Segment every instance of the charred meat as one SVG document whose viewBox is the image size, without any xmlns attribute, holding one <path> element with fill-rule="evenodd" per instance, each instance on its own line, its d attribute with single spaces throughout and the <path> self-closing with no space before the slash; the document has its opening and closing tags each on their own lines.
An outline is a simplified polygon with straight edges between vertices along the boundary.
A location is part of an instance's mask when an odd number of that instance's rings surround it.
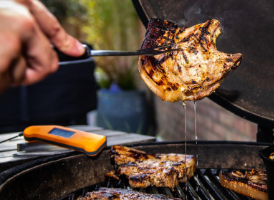
<svg viewBox="0 0 274 200">
<path fill-rule="evenodd" d="M 115 188 L 105 188 L 101 187 L 98 191 L 88 192 L 84 197 L 80 197 L 76 200 L 109 200 L 107 199 L 116 200 L 124 200 L 139 199 L 158 200 L 179 200 L 179 198 L 174 198 L 163 195 L 155 194 L 148 194 L 140 192 L 130 190 Z"/>
<path fill-rule="evenodd" d="M 274 152 L 273 152 L 269 155 L 269 159 L 274 160 Z"/>
<path fill-rule="evenodd" d="M 227 172 L 221 171 L 219 176 L 220 182 L 222 186 L 229 189 L 246 196 L 259 200 L 266 200 L 268 199 L 267 186 L 267 177 L 265 172 L 256 170 L 253 169 L 253 170 L 244 174 L 241 172 L 236 170 L 232 172 Z"/>
<path fill-rule="evenodd" d="M 193 155 L 173 154 L 149 154 L 145 152 L 130 148 L 122 146 L 113 146 L 111 150 L 111 156 L 116 166 L 116 171 L 108 173 L 107 176 L 116 178 L 122 175 L 124 175 L 129 181 L 130 186 L 134 188 L 144 188 L 149 186 L 164 187 L 168 187 L 172 189 L 177 186 L 181 182 L 185 182 L 187 177 L 188 181 L 194 174 L 196 166 L 195 163 L 195 158 Z"/>
<path fill-rule="evenodd" d="M 141 77 L 151 90 L 160 98 L 165 101 L 173 102 L 191 100 L 199 100 L 209 95 L 217 89 L 230 70 L 237 68 L 241 62 L 242 54 L 230 54 L 221 52 L 216 49 L 216 38 L 221 33 L 219 21 L 213 19 L 201 24 L 198 24 L 189 28 L 179 28 L 177 24 L 166 20 L 151 19 L 143 42 L 140 48 L 153 48 L 165 46 L 170 46 L 169 48 L 178 50 L 153 56 L 140 56 L 138 64 Z"/>
</svg>

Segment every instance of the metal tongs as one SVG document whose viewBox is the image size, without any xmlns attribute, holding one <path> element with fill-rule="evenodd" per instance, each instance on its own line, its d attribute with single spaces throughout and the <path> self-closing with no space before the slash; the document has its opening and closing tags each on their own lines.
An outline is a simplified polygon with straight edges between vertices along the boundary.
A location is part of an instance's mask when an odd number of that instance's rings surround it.
<svg viewBox="0 0 274 200">
<path fill-rule="evenodd" d="M 142 49 L 135 51 L 125 51 L 105 50 L 91 50 L 87 45 L 83 44 L 84 49 L 85 48 L 85 54 L 79 57 L 75 57 L 69 56 L 59 51 L 58 49 L 54 48 L 58 55 L 59 59 L 60 62 L 69 61 L 74 61 L 87 59 L 94 56 L 135 56 L 144 55 L 151 56 L 161 54 L 172 51 L 176 51 L 180 49 L 171 49 L 171 47 L 170 45 L 153 48 Z"/>
</svg>

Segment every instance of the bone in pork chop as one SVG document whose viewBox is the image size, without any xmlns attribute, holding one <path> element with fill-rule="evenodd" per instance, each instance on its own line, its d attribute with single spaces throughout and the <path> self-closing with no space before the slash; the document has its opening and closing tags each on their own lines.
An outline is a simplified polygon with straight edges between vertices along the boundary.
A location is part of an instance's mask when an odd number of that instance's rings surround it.
<svg viewBox="0 0 274 200">
<path fill-rule="evenodd" d="M 124 175 L 129 181 L 130 186 L 134 188 L 144 188 L 149 186 L 164 187 L 168 187 L 172 189 L 177 186 L 181 182 L 185 182 L 185 174 L 188 180 L 194 175 L 196 164 L 194 155 L 172 154 L 149 154 L 145 152 L 130 148 L 122 146 L 113 146 L 111 150 L 111 156 L 116 166 L 116 171 L 108 173 L 107 176 L 117 179 L 120 175 Z M 186 159 L 186 169 L 185 166 L 185 157 Z"/>
<path fill-rule="evenodd" d="M 158 200 L 181 200 L 178 198 L 173 198 L 165 195 L 155 194 L 146 194 L 146 193 L 129 190 L 116 188 L 99 188 L 99 190 L 98 191 L 88 192 L 84 197 L 80 197 L 76 200 L 126 200 L 137 199 Z"/>
<path fill-rule="evenodd" d="M 237 170 L 230 172 L 221 171 L 219 175 L 220 182 L 222 186 L 241 194 L 259 200 L 268 200 L 267 185 L 267 176 L 265 172 L 257 170 L 252 169 L 252 170 L 247 172 L 244 174 Z"/>
<path fill-rule="evenodd" d="M 239 66 L 242 58 L 242 54 L 229 54 L 221 52 L 216 49 L 216 38 L 221 33 L 219 21 L 213 19 L 201 24 L 198 24 L 189 28 L 179 28 L 177 24 L 166 20 L 151 19 L 143 42 L 140 48 L 152 48 L 170 45 L 172 49 L 178 49 L 178 51 L 173 51 L 153 56 L 140 56 L 138 64 L 141 77 L 151 90 L 160 98 L 165 101 L 173 102 L 191 100 L 199 100 L 209 95 L 218 88 L 228 72 Z"/>
</svg>

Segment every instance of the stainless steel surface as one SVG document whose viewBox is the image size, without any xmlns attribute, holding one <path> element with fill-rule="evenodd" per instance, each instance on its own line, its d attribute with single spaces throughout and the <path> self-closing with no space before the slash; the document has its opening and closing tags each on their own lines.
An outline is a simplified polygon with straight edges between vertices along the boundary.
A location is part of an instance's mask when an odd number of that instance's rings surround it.
<svg viewBox="0 0 274 200">
<path fill-rule="evenodd" d="M 151 56 L 166 53 L 172 51 L 177 51 L 180 49 L 166 49 L 166 47 L 160 47 L 156 49 L 152 48 L 144 49 L 142 49 L 135 51 L 123 51 L 105 50 L 90 50 L 90 55 L 93 56 L 135 56 L 144 55 Z"/>
<path fill-rule="evenodd" d="M 24 137 L 18 137 L 14 139 L 6 142 L 5 142 L 0 145 L 0 173 L 2 169 L 3 170 L 8 169 L 10 165 L 13 166 L 26 162 L 31 159 L 54 155 L 60 154 L 64 154 L 72 151 L 67 149 L 60 147 L 48 144 L 40 143 L 27 143 L 24 139 Z M 107 137 L 107 146 L 116 145 L 124 145 L 148 142 L 153 142 L 157 139 L 153 136 L 141 135 L 133 133 L 128 134 L 128 133 L 120 131 L 106 130 L 99 127 L 90 126 L 86 125 L 80 125 L 76 126 L 69 126 L 75 129 L 98 134 Z M 14 136 L 18 136 L 19 132 L 15 133 L 0 134 L 0 141 L 7 139 Z"/>
</svg>

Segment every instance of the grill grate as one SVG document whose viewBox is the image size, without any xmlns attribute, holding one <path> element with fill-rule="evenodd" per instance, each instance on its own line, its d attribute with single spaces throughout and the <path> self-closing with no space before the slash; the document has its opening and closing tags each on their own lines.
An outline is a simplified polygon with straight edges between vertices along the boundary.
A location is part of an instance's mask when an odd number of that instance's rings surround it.
<svg viewBox="0 0 274 200">
<path fill-rule="evenodd" d="M 152 187 L 137 189 L 133 189 L 134 190 L 143 192 L 147 193 L 162 194 L 172 197 L 180 198 L 184 200 L 252 200 L 252 198 L 247 197 L 240 195 L 221 186 L 219 182 L 219 176 L 220 169 L 197 169 L 194 177 L 192 178 L 185 184 L 180 183 L 173 191 L 168 188 Z M 101 187 L 105 187 L 118 188 L 128 189 L 133 190 L 126 181 L 118 180 L 120 181 L 107 181 L 83 188 L 65 196 L 59 199 L 62 200 L 74 200 L 81 196 L 84 196 L 88 192 L 92 191 L 97 190 Z"/>
</svg>

